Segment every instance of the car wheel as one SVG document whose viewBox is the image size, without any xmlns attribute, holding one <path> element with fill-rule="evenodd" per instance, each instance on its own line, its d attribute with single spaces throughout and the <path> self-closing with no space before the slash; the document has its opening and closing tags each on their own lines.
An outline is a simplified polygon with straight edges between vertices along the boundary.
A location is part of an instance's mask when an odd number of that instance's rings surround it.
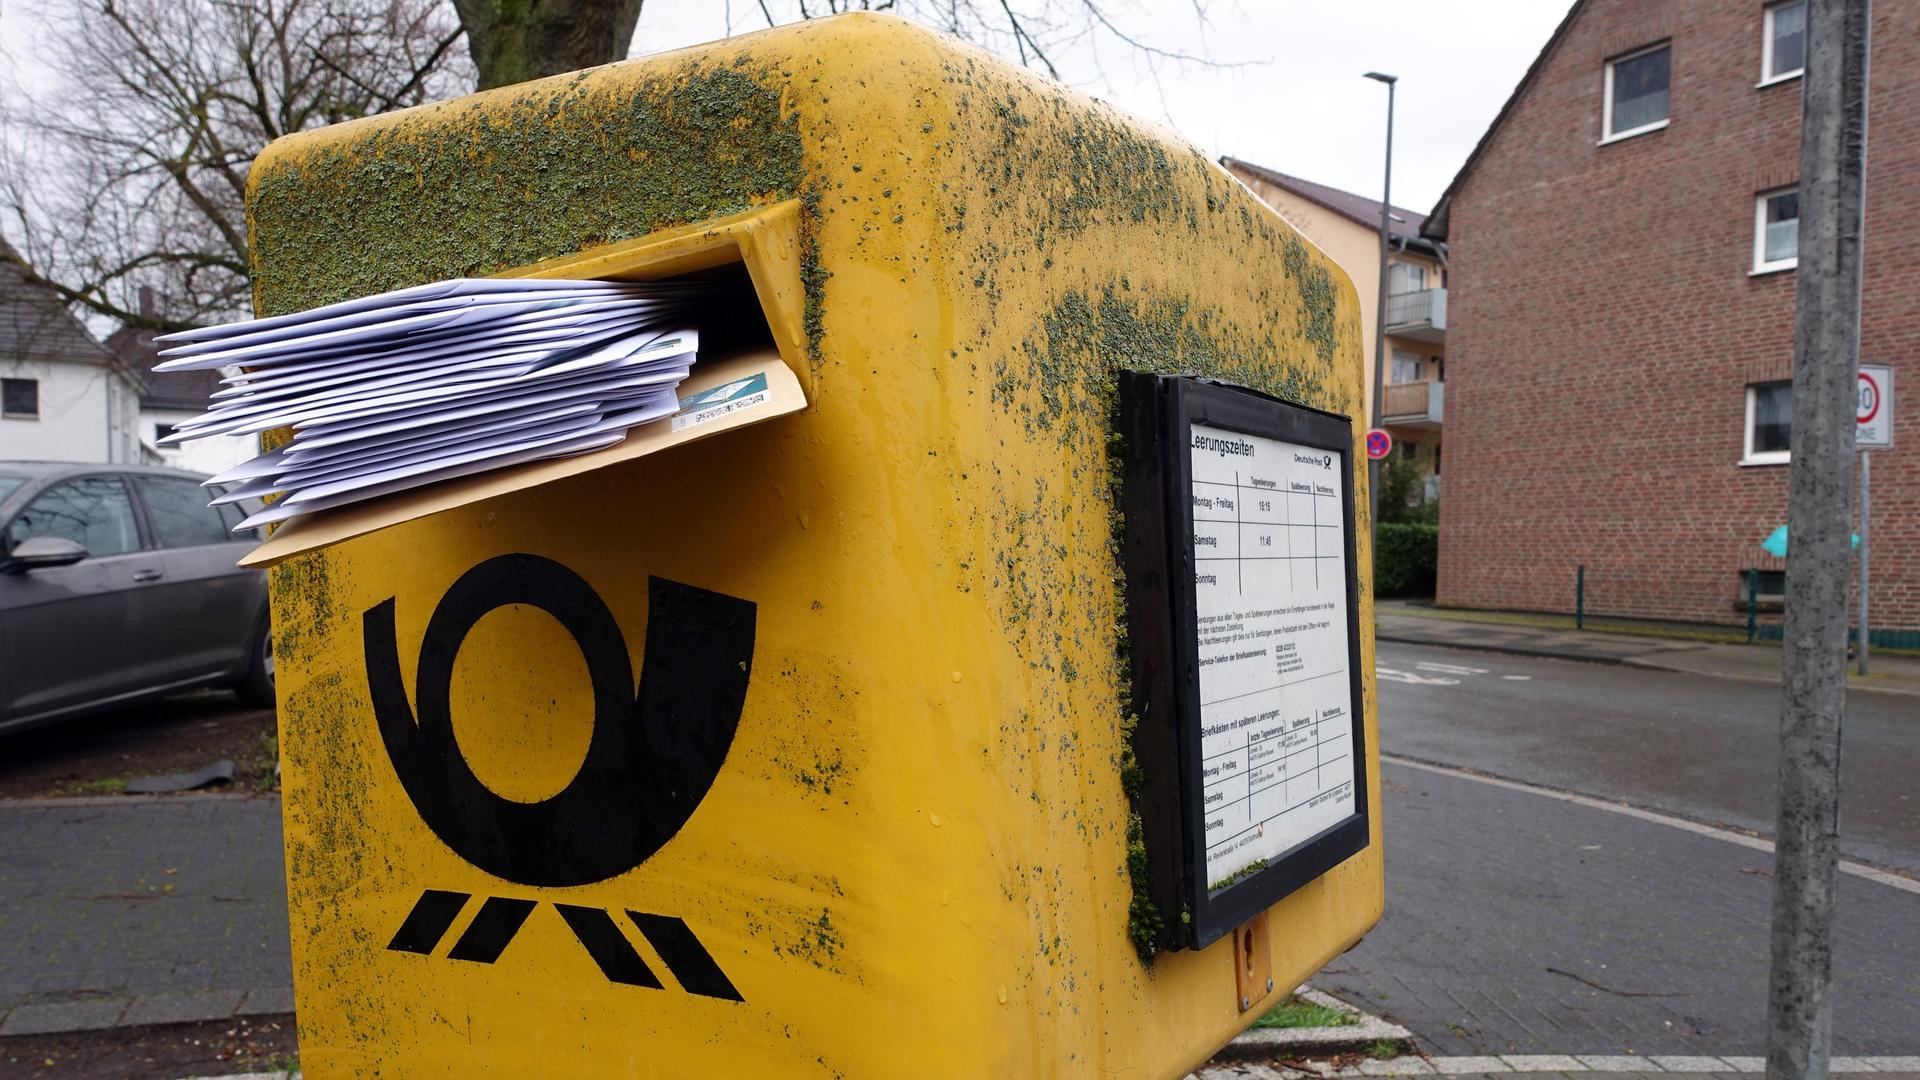
<svg viewBox="0 0 1920 1080">
<path fill-rule="evenodd" d="M 275 695 L 273 641 L 271 625 L 265 624 L 259 634 L 247 673 L 233 686 L 242 703 L 250 707 L 267 708 L 275 706 Z"/>
</svg>

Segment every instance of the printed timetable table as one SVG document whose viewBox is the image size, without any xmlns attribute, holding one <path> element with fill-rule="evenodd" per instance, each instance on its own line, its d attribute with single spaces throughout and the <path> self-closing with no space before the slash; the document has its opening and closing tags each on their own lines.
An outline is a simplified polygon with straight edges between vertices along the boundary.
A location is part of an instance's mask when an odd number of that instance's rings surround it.
<svg viewBox="0 0 1920 1080">
<path fill-rule="evenodd" d="M 1193 522 L 1207 882 L 1221 888 L 1355 813 L 1355 761 L 1348 642 L 1349 619 L 1342 491 L 1346 462 L 1340 453 L 1194 423 L 1191 449 Z"/>
</svg>

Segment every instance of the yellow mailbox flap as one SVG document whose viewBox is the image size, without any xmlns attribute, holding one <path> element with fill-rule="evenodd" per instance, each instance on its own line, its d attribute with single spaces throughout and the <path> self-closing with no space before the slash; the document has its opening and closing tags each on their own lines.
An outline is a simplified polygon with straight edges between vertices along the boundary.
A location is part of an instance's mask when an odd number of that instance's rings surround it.
<svg viewBox="0 0 1920 1080">
<path fill-rule="evenodd" d="M 806 407 L 807 401 L 796 375 L 775 349 L 768 347 L 700 361 L 679 389 L 680 410 L 674 417 L 633 429 L 622 443 L 586 454 L 535 462 L 435 483 L 426 487 L 291 519 L 240 561 L 241 566 L 265 568 L 287 558 L 360 535 L 536 485 L 545 484 L 786 415 Z"/>
</svg>

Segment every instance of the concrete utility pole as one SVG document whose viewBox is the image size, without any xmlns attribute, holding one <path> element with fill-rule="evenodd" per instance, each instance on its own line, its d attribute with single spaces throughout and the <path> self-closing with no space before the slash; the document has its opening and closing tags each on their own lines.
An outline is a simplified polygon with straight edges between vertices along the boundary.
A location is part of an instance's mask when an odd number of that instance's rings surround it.
<svg viewBox="0 0 1920 1080">
<path fill-rule="evenodd" d="M 1389 92 L 1388 101 L 1382 206 L 1379 234 L 1379 272 L 1374 360 L 1372 375 L 1372 405 L 1369 418 L 1369 428 L 1380 428 L 1383 411 L 1382 397 L 1386 362 L 1384 341 L 1387 316 L 1393 119 L 1396 76 L 1379 72 L 1369 72 L 1363 77 L 1385 84 Z M 1369 459 L 1369 511 L 1370 545 L 1377 554 L 1377 531 L 1382 461 Z"/>
<path fill-rule="evenodd" d="M 1870 543 L 1870 471 L 1871 451 L 1860 450 L 1855 453 L 1858 459 L 1859 489 L 1858 513 L 1859 517 L 1859 543 L 1857 551 L 1858 573 L 1858 620 L 1857 643 L 1858 673 L 1866 676 L 1869 672 L 1869 569 Z"/>
<path fill-rule="evenodd" d="M 1783 689 L 1768 1013 L 1767 1077 L 1771 1080 L 1826 1080 L 1831 1057 L 1833 920 L 1836 878 L 1841 730 L 1845 704 L 1852 486 L 1857 388 L 1870 0 L 1810 0 L 1800 172 L 1796 331 L 1788 518 L 1791 545 L 1786 574 Z"/>
</svg>

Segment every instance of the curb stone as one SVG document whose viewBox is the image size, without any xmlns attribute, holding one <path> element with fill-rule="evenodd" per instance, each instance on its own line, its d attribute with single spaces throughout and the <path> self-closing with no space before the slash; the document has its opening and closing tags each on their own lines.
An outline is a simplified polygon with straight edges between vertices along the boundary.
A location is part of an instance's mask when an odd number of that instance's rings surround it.
<svg viewBox="0 0 1920 1080">
<path fill-rule="evenodd" d="M 207 802 L 240 802 L 264 798 L 279 799 L 279 792 L 231 791 L 189 791 L 172 794 L 129 794 L 62 796 L 0 797 L 0 810 L 35 809 L 53 810 L 113 806 L 185 804 Z"/>
<path fill-rule="evenodd" d="M 1699 651 L 1707 646 L 1693 648 L 1669 647 L 1642 654 L 1585 654 L 1562 648 L 1473 640 L 1445 640 L 1398 631 L 1375 629 L 1375 641 L 1539 659 L 1547 659 L 1632 668 L 1777 686 L 1780 680 L 1776 677 L 1682 665 L 1660 659 L 1662 653 L 1684 654 Z M 1920 696 L 1920 689 L 1884 685 L 1848 678 L 1847 690 L 1911 697 Z"/>
<path fill-rule="evenodd" d="M 1407 1029 L 1384 1020 L 1331 995 L 1303 985 L 1294 994 L 1316 1005 L 1338 1010 L 1354 1018 L 1354 1023 L 1340 1026 L 1301 1028 L 1254 1028 L 1243 1033 L 1218 1052 L 1215 1059 L 1242 1059 L 1304 1053 L 1324 1053 L 1368 1048 L 1384 1041 L 1403 1046 L 1411 1046 L 1412 1034 Z"/>
<path fill-rule="evenodd" d="M 1441 641 L 1423 637 L 1403 636 L 1391 631 L 1383 632 L 1376 628 L 1375 637 L 1376 641 L 1506 655 L 1540 659 L 1553 659 L 1616 666 L 1628 666 L 1627 658 L 1618 656 L 1612 657 L 1603 655 L 1587 656 L 1574 655 L 1568 652 L 1518 647 L 1499 643 Z"/>
<path fill-rule="evenodd" d="M 242 991 L 228 990 L 181 994 L 152 994 L 133 999 L 116 1025 L 120 1027 L 139 1027 L 227 1018 L 235 1015 L 244 995 Z"/>
<path fill-rule="evenodd" d="M 182 993 L 175 992 L 94 998 L 75 1001 L 31 1001 L 0 1009 L 0 1038 L 35 1035 L 52 1035 L 177 1023 L 201 1022 L 294 1012 L 292 989 L 283 987 L 247 990 L 211 990 Z"/>
<path fill-rule="evenodd" d="M 60 1034 L 76 1031 L 95 1030 L 115 1027 L 130 1003 L 124 997 L 90 1000 L 37 1002 L 19 1005 L 8 1011 L 0 1021 L 0 1037 Z"/>
</svg>

